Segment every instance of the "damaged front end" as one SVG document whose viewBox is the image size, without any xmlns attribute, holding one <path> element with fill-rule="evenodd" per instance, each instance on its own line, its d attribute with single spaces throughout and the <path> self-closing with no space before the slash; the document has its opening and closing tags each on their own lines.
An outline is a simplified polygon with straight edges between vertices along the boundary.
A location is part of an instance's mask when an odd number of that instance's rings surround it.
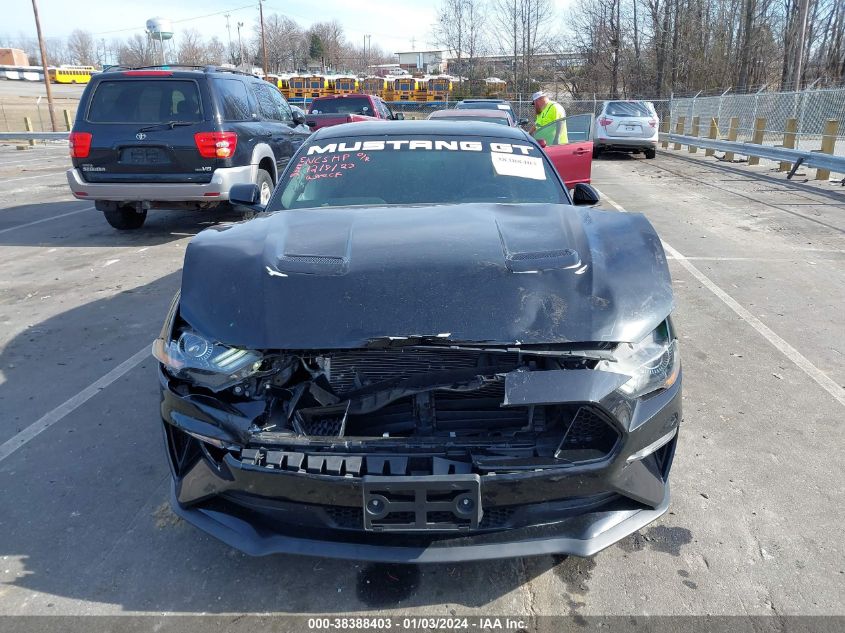
<svg viewBox="0 0 845 633">
<path fill-rule="evenodd" d="M 668 318 L 639 343 L 496 344 L 452 340 L 447 334 L 376 338 L 357 348 L 310 350 L 253 350 L 230 347 L 201 333 L 180 316 L 177 296 L 153 353 L 161 364 L 162 414 L 174 485 L 175 508 L 183 517 L 233 546 L 252 554 L 283 552 L 375 560 L 429 562 L 557 553 L 590 555 L 658 518 L 668 507 L 668 475 L 681 416 L 680 369 L 675 333 Z"/>
</svg>

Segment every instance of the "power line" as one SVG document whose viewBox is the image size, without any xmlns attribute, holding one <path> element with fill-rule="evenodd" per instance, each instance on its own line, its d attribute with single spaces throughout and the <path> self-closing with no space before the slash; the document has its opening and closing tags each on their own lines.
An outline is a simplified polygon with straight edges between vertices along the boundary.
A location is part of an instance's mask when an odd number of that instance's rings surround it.
<svg viewBox="0 0 845 633">
<path fill-rule="evenodd" d="M 254 8 L 256 3 L 252 3 L 250 4 L 235 8 L 227 9 L 212 13 L 185 18 L 177 20 L 171 20 L 172 25 L 220 15 L 224 15 L 231 12 Z M 93 35 L 100 35 L 117 33 L 141 30 L 141 27 L 131 27 L 125 28 L 93 33 Z"/>
</svg>

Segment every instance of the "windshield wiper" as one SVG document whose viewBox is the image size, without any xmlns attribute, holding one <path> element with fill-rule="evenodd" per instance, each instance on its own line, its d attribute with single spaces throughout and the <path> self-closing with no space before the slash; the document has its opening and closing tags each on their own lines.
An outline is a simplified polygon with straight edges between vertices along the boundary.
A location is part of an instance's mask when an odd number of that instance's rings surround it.
<svg viewBox="0 0 845 633">
<path fill-rule="evenodd" d="M 170 121 L 144 127 L 139 129 L 139 132 L 144 132 L 151 131 L 165 127 L 169 127 L 170 130 L 178 126 L 184 126 L 193 125 L 199 122 L 195 121 Z"/>
</svg>

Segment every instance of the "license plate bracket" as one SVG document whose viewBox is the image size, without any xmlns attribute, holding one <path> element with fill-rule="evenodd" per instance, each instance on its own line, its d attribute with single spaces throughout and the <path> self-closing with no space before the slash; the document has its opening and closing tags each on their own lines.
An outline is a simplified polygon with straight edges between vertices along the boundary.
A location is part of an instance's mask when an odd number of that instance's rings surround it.
<svg viewBox="0 0 845 633">
<path fill-rule="evenodd" d="M 480 492 L 480 477 L 475 474 L 456 475 L 432 475 L 403 477 L 365 476 L 362 481 L 364 526 L 366 531 L 393 532 L 401 531 L 438 532 L 466 531 L 477 529 L 483 516 Z"/>
</svg>

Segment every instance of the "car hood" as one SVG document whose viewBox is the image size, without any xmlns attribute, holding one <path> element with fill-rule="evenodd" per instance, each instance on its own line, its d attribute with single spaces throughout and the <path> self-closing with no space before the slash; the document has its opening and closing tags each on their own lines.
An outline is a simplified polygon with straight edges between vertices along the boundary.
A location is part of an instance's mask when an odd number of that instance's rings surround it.
<svg viewBox="0 0 845 633">
<path fill-rule="evenodd" d="M 180 316 L 201 333 L 229 345 L 255 349 L 321 349 L 362 347 L 376 339 L 417 335 L 460 341 L 499 344 L 528 344 L 639 341 L 671 313 L 673 300 L 670 275 L 660 240 L 644 216 L 561 205 L 533 204 L 463 204 L 434 206 L 325 208 L 278 211 L 243 223 L 206 230 L 193 239 L 185 251 Z"/>
</svg>

